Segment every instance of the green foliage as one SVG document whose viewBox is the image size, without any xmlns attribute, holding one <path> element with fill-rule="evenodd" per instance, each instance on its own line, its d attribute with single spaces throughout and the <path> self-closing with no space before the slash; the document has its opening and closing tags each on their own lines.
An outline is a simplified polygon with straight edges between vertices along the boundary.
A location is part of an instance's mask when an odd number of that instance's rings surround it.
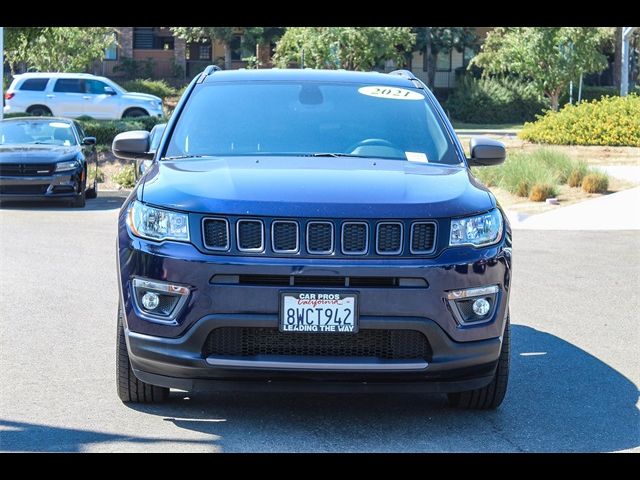
<svg viewBox="0 0 640 480">
<path fill-rule="evenodd" d="M 43 28 L 17 28 L 10 33 L 10 41 L 5 47 L 6 60 L 14 71 L 18 64 L 24 62 L 31 71 L 59 72 L 80 72 L 88 70 L 93 63 L 103 59 L 105 49 L 113 43 L 113 30 L 109 27 L 45 27 Z"/>
<path fill-rule="evenodd" d="M 599 100 L 606 96 L 613 96 L 611 97 L 619 96 L 620 90 L 617 86 L 597 86 L 583 85 L 582 92 L 581 101 L 594 100 Z M 560 95 L 560 104 L 563 105 L 569 102 L 569 93 L 567 89 Z M 573 101 L 577 103 L 578 93 L 578 88 L 576 84 L 574 84 Z M 634 93 L 640 96 L 640 85 L 636 85 L 634 89 L 628 93 Z"/>
<path fill-rule="evenodd" d="M 534 120 L 536 115 L 542 112 L 547 105 L 539 96 L 533 85 L 508 78 L 487 77 L 478 80 L 470 77 L 463 77 L 459 82 L 456 89 L 450 94 L 445 104 L 445 109 L 452 119 L 463 122 L 472 123 L 514 123 Z"/>
<path fill-rule="evenodd" d="M 127 57 L 122 57 L 117 65 L 113 69 L 113 73 L 121 73 L 124 78 L 131 80 L 141 77 L 144 78 L 149 78 L 153 75 L 155 62 L 153 58 L 148 58 L 144 60 L 137 60 Z"/>
<path fill-rule="evenodd" d="M 96 169 L 95 166 L 91 165 L 87 174 L 87 184 L 92 184 L 95 178 L 96 178 L 98 183 L 103 183 L 105 180 L 105 176 L 103 171 L 98 168 L 96 173 Z"/>
<path fill-rule="evenodd" d="M 640 146 L 640 96 L 633 94 L 626 97 L 605 97 L 598 101 L 582 102 L 577 105 L 566 105 L 558 112 L 549 111 L 532 123 L 526 123 L 519 133 L 520 138 L 537 143 L 568 145 Z"/>
<path fill-rule="evenodd" d="M 571 187 L 581 187 L 584 178 L 588 173 L 588 168 L 586 162 L 581 162 L 580 165 L 576 166 L 571 172 L 567 180 L 567 184 Z"/>
<path fill-rule="evenodd" d="M 124 188 L 130 188 L 134 187 L 136 182 L 135 177 L 135 168 L 133 164 L 130 164 L 123 167 L 116 173 L 112 177 L 115 182 Z"/>
<path fill-rule="evenodd" d="M 528 79 L 533 83 L 537 91 L 549 98 L 552 109 L 557 110 L 559 103 L 559 96 L 572 80 L 577 80 L 580 74 L 600 72 L 607 66 L 606 57 L 601 51 L 603 47 L 610 39 L 612 32 L 610 28 L 586 27 L 499 27 L 489 32 L 481 51 L 471 62 L 485 69 L 485 73 L 499 74 L 504 73 L 512 73 Z"/>
<path fill-rule="evenodd" d="M 137 79 L 128 81 L 122 83 L 123 88 L 131 92 L 145 93 L 157 96 L 163 99 L 177 95 L 177 90 L 162 80 Z"/>
<path fill-rule="evenodd" d="M 114 137 L 118 134 L 126 131 L 137 130 L 145 130 L 150 131 L 154 126 L 167 120 L 155 117 L 138 117 L 130 119 L 112 120 L 96 120 L 89 117 L 80 117 L 78 120 L 87 135 L 96 137 L 97 143 L 107 145 L 110 147 Z"/>
<path fill-rule="evenodd" d="M 589 174 L 585 176 L 582 182 L 582 188 L 585 192 L 590 193 L 606 193 L 608 189 L 609 180 L 607 175 L 603 173 L 599 172 L 595 172 Z"/>
<path fill-rule="evenodd" d="M 573 171 L 591 172 L 585 163 L 573 160 L 565 154 L 551 149 L 541 148 L 529 153 L 521 152 L 510 153 L 504 164 L 496 167 L 473 167 L 473 175 L 489 187 L 495 186 L 504 189 L 517 196 L 541 198 L 555 195 L 557 186 L 567 183 Z M 538 186 L 536 193 L 532 196 L 535 185 Z"/>
<path fill-rule="evenodd" d="M 411 52 L 415 41 L 415 35 L 409 27 L 289 27 L 278 43 L 274 57 L 274 62 L 280 67 L 286 68 L 291 62 L 301 65 L 304 52 L 304 67 L 331 69 L 364 70 L 370 70 L 387 60 L 392 60 L 398 65 L 404 65 L 406 52 Z"/>
</svg>

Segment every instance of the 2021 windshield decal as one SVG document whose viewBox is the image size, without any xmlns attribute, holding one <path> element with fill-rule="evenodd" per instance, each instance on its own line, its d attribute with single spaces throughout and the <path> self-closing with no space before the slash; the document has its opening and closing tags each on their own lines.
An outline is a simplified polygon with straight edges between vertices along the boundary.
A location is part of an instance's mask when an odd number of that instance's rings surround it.
<svg viewBox="0 0 640 480">
<path fill-rule="evenodd" d="M 374 97 L 401 100 L 422 100 L 426 97 L 420 93 L 402 88 L 383 86 L 366 86 L 358 89 L 358 92 L 364 95 Z"/>
</svg>

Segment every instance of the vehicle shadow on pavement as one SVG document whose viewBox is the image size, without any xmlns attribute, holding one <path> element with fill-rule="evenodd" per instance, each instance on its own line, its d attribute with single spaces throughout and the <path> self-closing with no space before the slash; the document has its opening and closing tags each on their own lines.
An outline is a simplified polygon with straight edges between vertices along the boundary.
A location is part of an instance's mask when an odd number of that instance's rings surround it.
<svg viewBox="0 0 640 480">
<path fill-rule="evenodd" d="M 119 209 L 122 205 L 130 192 L 126 192 L 99 192 L 98 198 L 87 200 L 85 208 L 73 208 L 66 203 L 60 200 L 54 201 L 33 201 L 29 202 L 21 201 L 4 201 L 0 202 L 0 210 L 19 210 L 42 211 L 53 211 L 76 212 L 90 211 L 109 210 Z"/>
<path fill-rule="evenodd" d="M 594 356 L 554 335 L 521 325 L 513 325 L 511 378 L 505 403 L 496 411 L 469 411 L 450 409 L 443 395 L 396 394 L 392 395 L 360 394 L 355 395 L 222 393 L 192 395 L 173 391 L 169 403 L 162 405 L 129 405 L 138 411 L 160 416 L 178 427 L 216 436 L 216 445 L 226 451 L 454 451 L 594 452 L 630 449 L 640 445 L 639 413 L 637 407 L 638 389 L 630 380 Z M 213 418 L 226 421 L 211 422 Z"/>
<path fill-rule="evenodd" d="M 450 409 L 443 395 L 395 394 L 391 395 L 363 394 L 230 393 L 194 394 L 173 391 L 168 403 L 156 405 L 126 405 L 140 415 L 157 417 L 162 437 L 138 435 L 129 430 L 120 434 L 6 420 L 0 419 L 0 451 L 82 451 L 91 448 L 118 450 L 192 449 L 231 452 L 316 452 L 387 451 L 418 452 L 505 451 L 528 452 L 591 452 L 630 449 L 640 445 L 639 415 L 637 407 L 638 389 L 629 379 L 587 352 L 553 335 L 523 325 L 512 325 L 512 368 L 509 388 L 505 402 L 497 411 L 469 411 Z"/>
</svg>

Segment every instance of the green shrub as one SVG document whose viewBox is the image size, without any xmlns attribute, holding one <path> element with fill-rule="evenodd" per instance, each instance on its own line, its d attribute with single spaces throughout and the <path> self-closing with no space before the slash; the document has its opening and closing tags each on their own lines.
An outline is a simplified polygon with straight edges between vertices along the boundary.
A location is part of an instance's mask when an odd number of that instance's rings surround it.
<svg viewBox="0 0 640 480">
<path fill-rule="evenodd" d="M 462 77 L 456 88 L 450 95 L 445 104 L 445 108 L 453 120 L 468 123 L 515 123 L 534 120 L 536 115 L 542 112 L 546 108 L 547 104 L 539 98 L 533 86 L 513 79 L 496 77 L 477 79 L 469 77 Z"/>
<path fill-rule="evenodd" d="M 115 136 L 120 133 L 133 130 L 145 130 L 149 131 L 158 123 L 166 121 L 162 118 L 154 117 L 140 117 L 117 120 L 96 120 L 81 116 L 78 120 L 88 136 L 95 136 L 98 144 L 101 144 L 110 146 Z"/>
<path fill-rule="evenodd" d="M 531 189 L 529 196 L 529 200 L 539 202 L 544 201 L 548 198 L 556 197 L 557 193 L 557 189 L 554 185 L 546 184 L 535 184 Z"/>
<path fill-rule="evenodd" d="M 573 145 L 639 146 L 640 146 L 640 96 L 633 94 L 626 97 L 605 97 L 598 101 L 582 102 L 577 105 L 566 105 L 558 112 L 550 111 L 541 116 L 534 122 L 525 124 L 519 135 L 522 139 L 539 143 Z"/>
<path fill-rule="evenodd" d="M 136 79 L 134 80 L 130 80 L 122 83 L 122 87 L 131 92 L 144 93 L 154 95 L 163 99 L 177 94 L 176 89 L 163 80 Z"/>
<path fill-rule="evenodd" d="M 87 174 L 87 184 L 89 184 L 93 183 L 94 178 L 100 183 L 104 182 L 105 178 L 104 172 L 100 169 L 98 168 L 96 173 L 96 168 L 92 166 L 89 170 Z"/>
<path fill-rule="evenodd" d="M 618 87 L 614 86 L 595 86 L 583 85 L 581 101 L 586 101 L 599 100 L 606 96 L 619 96 L 620 91 Z M 560 104 L 563 105 L 569 102 L 569 93 L 566 89 L 560 98 Z M 574 85 L 573 97 L 573 101 L 577 103 L 578 95 L 578 89 L 577 85 Z M 640 95 L 640 85 L 638 85 L 629 93 L 635 93 Z"/>
<path fill-rule="evenodd" d="M 124 188 L 132 188 L 135 184 L 135 168 L 133 164 L 130 164 L 125 166 L 112 177 L 115 182 Z"/>
<path fill-rule="evenodd" d="M 586 164 L 582 162 L 573 160 L 564 153 L 548 149 L 541 148 L 529 153 L 519 152 L 510 154 L 504 164 L 497 167 L 489 167 L 473 168 L 473 174 L 488 187 L 495 186 L 506 190 L 515 195 L 540 201 L 557 194 L 557 187 L 568 182 L 575 171 L 579 172 L 583 176 L 590 172 Z"/>
<path fill-rule="evenodd" d="M 590 193 L 606 193 L 608 189 L 609 180 L 607 175 L 603 173 L 599 172 L 594 172 L 585 176 L 582 182 L 582 188 L 585 192 Z"/>
</svg>

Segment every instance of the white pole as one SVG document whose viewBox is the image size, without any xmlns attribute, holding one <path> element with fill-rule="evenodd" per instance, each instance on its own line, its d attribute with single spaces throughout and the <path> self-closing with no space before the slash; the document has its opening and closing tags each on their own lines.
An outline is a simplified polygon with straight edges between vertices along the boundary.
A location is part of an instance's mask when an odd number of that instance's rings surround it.
<svg viewBox="0 0 640 480">
<path fill-rule="evenodd" d="M 637 27 L 623 27 L 622 41 L 621 50 L 621 80 L 620 95 L 625 97 L 628 93 L 629 69 L 629 42 L 632 34 Z"/>
<path fill-rule="evenodd" d="M 569 103 L 572 104 L 573 96 L 573 81 L 570 81 L 569 92 L 570 97 L 569 99 Z"/>
<path fill-rule="evenodd" d="M 577 103 L 579 103 L 581 102 L 581 98 L 583 82 L 583 75 L 581 72 L 579 81 L 578 98 Z"/>
<path fill-rule="evenodd" d="M 3 27 L 0 27 L 0 99 L 2 99 L 0 106 L 4 106 L 4 58 L 3 39 L 4 31 Z M 3 108 L 0 108 L 0 120 L 4 119 L 3 118 Z"/>
</svg>

